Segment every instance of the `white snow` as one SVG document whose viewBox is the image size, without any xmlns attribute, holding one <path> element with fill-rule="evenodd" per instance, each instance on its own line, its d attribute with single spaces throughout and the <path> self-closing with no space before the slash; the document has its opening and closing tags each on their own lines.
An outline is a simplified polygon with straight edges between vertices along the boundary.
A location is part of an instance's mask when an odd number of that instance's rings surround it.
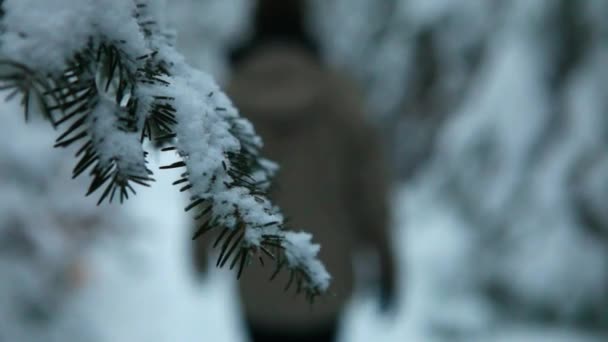
<svg viewBox="0 0 608 342">
<path fill-rule="evenodd" d="M 148 175 L 145 166 L 145 160 L 144 153 L 140 139 L 140 135 L 136 132 L 126 132 L 118 128 L 118 117 L 115 113 L 122 111 L 115 103 L 101 97 L 99 103 L 94 109 L 88 117 L 89 122 L 89 133 L 99 155 L 99 164 L 102 169 L 111 166 L 113 162 L 121 172 L 146 178 Z"/>
<path fill-rule="evenodd" d="M 317 258 L 317 256 L 320 250 L 320 245 L 312 243 L 312 235 L 305 232 L 289 232 L 285 234 L 286 246 L 286 252 L 285 252 L 288 262 L 291 267 L 306 267 L 315 281 L 314 285 L 322 291 L 326 291 L 329 286 L 331 277 Z"/>
<path fill-rule="evenodd" d="M 3 27 L 5 31 L 2 35 L 0 49 L 0 56 L 5 59 L 17 61 L 35 70 L 50 72 L 57 72 L 63 69 L 67 60 L 84 47 L 90 37 L 98 38 L 102 34 L 108 41 L 127 41 L 123 48 L 133 56 L 140 56 L 146 53 L 146 46 L 136 20 L 133 16 L 135 9 L 135 2 L 119 0 L 5 0 L 3 4 L 3 8 L 7 14 L 3 20 Z"/>
</svg>

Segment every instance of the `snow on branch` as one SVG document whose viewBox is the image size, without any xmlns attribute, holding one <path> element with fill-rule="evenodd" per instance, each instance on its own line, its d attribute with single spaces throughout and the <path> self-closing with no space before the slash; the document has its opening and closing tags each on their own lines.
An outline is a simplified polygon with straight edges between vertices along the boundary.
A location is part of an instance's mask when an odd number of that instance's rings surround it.
<svg viewBox="0 0 608 342">
<path fill-rule="evenodd" d="M 140 0 L 0 0 L 2 17 L 0 27 L 0 81 L 3 89 L 13 89 L 8 97 L 20 96 L 27 116 L 33 106 L 62 131 L 56 141 L 56 148 L 80 144 L 76 155 L 79 159 L 73 171 L 75 178 L 88 170 L 92 178 L 88 194 L 101 190 L 100 202 L 117 198 L 122 201 L 135 191 L 132 183 L 148 186 L 153 179 L 147 166 L 142 142 L 146 139 L 162 142 L 162 152 L 177 153 L 181 161 L 160 168 L 181 168 L 184 172 L 175 183 L 183 191 L 189 191 L 191 200 L 185 211 L 194 211 L 200 227 L 194 238 L 212 229 L 220 232 L 215 244 L 222 249 L 217 264 L 238 269 L 239 277 L 247 264 L 268 258 L 275 260 L 277 273 L 285 268 L 291 273 L 289 285 L 294 284 L 311 299 L 327 290 L 331 278 L 317 257 L 319 246 L 311 242 L 310 234 L 286 231 L 282 212 L 269 201 L 266 192 L 269 182 L 276 171 L 276 165 L 260 156 L 261 141 L 248 121 L 240 117 L 237 110 L 211 77 L 190 67 L 172 46 L 172 35 L 154 16 L 153 2 Z"/>
</svg>

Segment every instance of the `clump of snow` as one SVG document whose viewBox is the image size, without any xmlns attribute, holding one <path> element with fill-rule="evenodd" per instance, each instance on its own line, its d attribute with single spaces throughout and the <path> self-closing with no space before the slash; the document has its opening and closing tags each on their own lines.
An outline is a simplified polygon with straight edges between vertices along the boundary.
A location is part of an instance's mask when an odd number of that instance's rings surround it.
<svg viewBox="0 0 608 342">
<path fill-rule="evenodd" d="M 139 56 L 146 53 L 146 46 L 137 21 L 133 16 L 135 9 L 135 1 L 113 0 L 82 0 L 78 1 L 64 0 L 7 0 L 2 3 L 6 14 L 2 20 L 4 30 L 0 39 L 0 56 L 5 59 L 17 61 L 32 69 L 42 72 L 59 72 L 65 68 L 65 64 L 73 55 L 84 47 L 90 38 L 103 38 L 109 41 L 128 42 L 122 46 L 127 52 L 134 56 Z"/>
<path fill-rule="evenodd" d="M 89 131 L 93 144 L 95 144 L 99 159 L 99 165 L 101 169 L 105 169 L 115 163 L 117 168 L 124 174 L 135 175 L 144 178 L 148 177 L 144 152 L 140 140 L 140 135 L 136 132 L 126 132 L 118 127 L 119 118 L 116 112 L 123 112 L 113 103 L 104 98 L 101 98 L 98 105 L 93 110 L 88 118 L 90 120 Z"/>
<path fill-rule="evenodd" d="M 312 243 L 312 235 L 304 232 L 289 232 L 285 234 L 286 250 L 285 255 L 290 266 L 294 268 L 301 267 L 305 267 L 308 271 L 315 281 L 315 285 L 322 291 L 326 291 L 329 286 L 331 277 L 327 272 L 322 264 L 318 261 L 317 256 L 320 250 L 320 245 Z"/>
</svg>

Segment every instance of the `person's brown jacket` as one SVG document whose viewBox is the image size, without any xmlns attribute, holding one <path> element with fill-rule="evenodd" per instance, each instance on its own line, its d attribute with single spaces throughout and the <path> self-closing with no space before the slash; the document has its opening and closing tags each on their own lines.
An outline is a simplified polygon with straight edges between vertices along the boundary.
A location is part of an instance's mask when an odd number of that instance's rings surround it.
<svg viewBox="0 0 608 342">
<path fill-rule="evenodd" d="M 270 196 L 289 219 L 290 228 L 312 232 L 314 241 L 321 244 L 320 257 L 332 276 L 331 292 L 311 305 L 302 297 L 283 291 L 289 277 L 285 274 L 270 282 L 273 267 L 267 264 L 265 269 L 255 263 L 246 269 L 240 281 L 240 289 L 245 315 L 250 322 L 272 329 L 309 329 L 335 320 L 351 295 L 354 281 L 353 258 L 355 251 L 366 244 L 378 248 L 383 273 L 392 272 L 391 255 L 387 234 L 388 218 L 386 199 L 387 177 L 380 151 L 372 129 L 365 122 L 361 100 L 350 84 L 323 67 L 303 50 L 287 45 L 270 45 L 259 48 L 237 68 L 227 92 L 243 116 L 251 120 L 264 142 L 263 155 L 277 162 L 280 168 Z M 199 250 L 199 263 L 203 263 L 204 251 Z M 206 243 L 198 243 L 198 249 L 205 249 Z"/>
</svg>

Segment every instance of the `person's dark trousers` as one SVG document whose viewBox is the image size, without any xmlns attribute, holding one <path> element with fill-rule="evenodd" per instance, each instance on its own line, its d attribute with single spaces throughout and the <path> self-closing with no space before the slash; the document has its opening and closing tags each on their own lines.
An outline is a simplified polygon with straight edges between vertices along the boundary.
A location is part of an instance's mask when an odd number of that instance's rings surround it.
<svg viewBox="0 0 608 342">
<path fill-rule="evenodd" d="M 281 329 L 281 330 L 258 326 L 249 322 L 247 326 L 251 342 L 335 342 L 338 330 L 338 324 L 336 323 L 327 324 L 321 327 L 316 327 L 309 330 L 299 331 L 292 331 Z"/>
</svg>

